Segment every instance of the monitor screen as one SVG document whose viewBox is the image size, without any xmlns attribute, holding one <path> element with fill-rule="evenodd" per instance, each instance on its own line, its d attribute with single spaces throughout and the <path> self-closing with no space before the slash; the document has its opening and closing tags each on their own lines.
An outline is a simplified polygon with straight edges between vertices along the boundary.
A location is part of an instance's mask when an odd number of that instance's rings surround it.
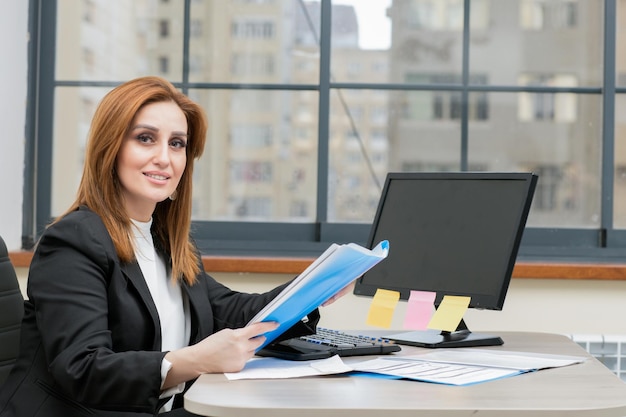
<svg viewBox="0 0 626 417">
<path fill-rule="evenodd" d="M 370 248 L 385 239 L 389 241 L 389 256 L 356 281 L 354 293 L 358 295 L 373 296 L 378 288 L 399 291 L 403 300 L 408 299 L 411 290 L 431 291 L 437 293 L 435 304 L 439 304 L 444 295 L 471 296 L 470 307 L 497 310 L 502 310 L 538 177 L 529 173 L 388 173 L 368 241 Z"/>
</svg>

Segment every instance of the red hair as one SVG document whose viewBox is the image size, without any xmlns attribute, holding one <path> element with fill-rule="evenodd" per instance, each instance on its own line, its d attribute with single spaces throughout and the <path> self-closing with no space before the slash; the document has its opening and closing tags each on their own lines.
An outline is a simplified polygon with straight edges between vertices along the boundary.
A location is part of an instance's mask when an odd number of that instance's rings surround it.
<svg viewBox="0 0 626 417">
<path fill-rule="evenodd" d="M 101 101 L 92 120 L 87 146 L 84 168 L 76 199 L 70 207 L 58 220 L 81 205 L 85 205 L 101 217 L 112 239 L 121 262 L 130 262 L 136 258 L 131 237 L 131 223 L 122 203 L 121 190 L 115 167 L 119 150 L 126 134 L 137 112 L 144 106 L 151 103 L 169 101 L 176 103 L 185 115 L 188 124 L 187 163 L 179 184 L 175 201 L 168 199 L 157 204 L 153 217 L 153 230 L 158 243 L 172 259 L 172 279 L 183 279 L 193 285 L 200 268 L 198 255 L 190 237 L 193 167 L 194 162 L 203 152 L 207 130 L 206 116 L 201 108 L 166 80 L 158 77 L 150 76 L 131 80 L 111 90 Z"/>
</svg>

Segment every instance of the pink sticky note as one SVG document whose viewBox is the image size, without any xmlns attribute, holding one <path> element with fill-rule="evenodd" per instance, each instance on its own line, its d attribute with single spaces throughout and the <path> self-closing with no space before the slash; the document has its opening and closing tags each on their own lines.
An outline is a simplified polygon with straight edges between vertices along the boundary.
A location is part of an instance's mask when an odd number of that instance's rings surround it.
<svg viewBox="0 0 626 417">
<path fill-rule="evenodd" d="M 404 322 L 404 329 L 425 330 L 434 312 L 434 301 L 436 296 L 436 292 L 424 291 L 411 291 L 408 301 L 407 310 Z"/>
</svg>

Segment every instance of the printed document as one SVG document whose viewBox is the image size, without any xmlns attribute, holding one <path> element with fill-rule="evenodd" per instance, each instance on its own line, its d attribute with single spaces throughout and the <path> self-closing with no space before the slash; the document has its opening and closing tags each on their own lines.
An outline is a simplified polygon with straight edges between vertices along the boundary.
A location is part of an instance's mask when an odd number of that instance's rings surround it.
<svg viewBox="0 0 626 417">
<path fill-rule="evenodd" d="M 584 362 L 586 357 L 543 354 L 523 352 L 462 348 L 464 349 L 440 349 L 428 353 L 404 356 L 398 355 L 381 356 L 374 359 L 345 364 L 338 355 L 326 359 L 303 361 L 291 361 L 274 358 L 252 358 L 246 365 L 243 370 L 237 373 L 229 373 L 225 374 L 228 379 L 264 379 L 289 378 L 346 373 L 353 376 L 356 372 L 383 375 L 389 378 L 399 379 L 404 378 L 418 381 L 458 386 L 469 385 L 551 368 L 566 366 Z"/>
<path fill-rule="evenodd" d="M 429 353 L 407 356 L 395 356 L 383 357 L 351 364 L 353 369 L 363 372 L 377 373 L 392 376 L 428 382 L 453 385 L 468 385 L 517 375 L 538 370 L 571 365 L 585 361 L 586 357 L 556 355 L 521 352 L 463 348 L 461 349 L 439 349 Z"/>
</svg>

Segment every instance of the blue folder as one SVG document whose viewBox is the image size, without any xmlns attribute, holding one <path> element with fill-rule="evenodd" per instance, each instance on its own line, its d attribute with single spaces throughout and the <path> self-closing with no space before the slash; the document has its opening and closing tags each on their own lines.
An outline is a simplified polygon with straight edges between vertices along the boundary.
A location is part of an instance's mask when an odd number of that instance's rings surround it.
<svg viewBox="0 0 626 417">
<path fill-rule="evenodd" d="M 368 249 L 354 243 L 338 245 L 334 243 L 273 300 L 251 320 L 248 324 L 271 321 L 279 323 L 279 327 L 272 331 L 265 333 L 266 341 L 259 349 L 270 343 L 284 332 L 349 284 L 387 257 L 389 249 L 389 241 L 383 240 L 374 249 Z"/>
</svg>

